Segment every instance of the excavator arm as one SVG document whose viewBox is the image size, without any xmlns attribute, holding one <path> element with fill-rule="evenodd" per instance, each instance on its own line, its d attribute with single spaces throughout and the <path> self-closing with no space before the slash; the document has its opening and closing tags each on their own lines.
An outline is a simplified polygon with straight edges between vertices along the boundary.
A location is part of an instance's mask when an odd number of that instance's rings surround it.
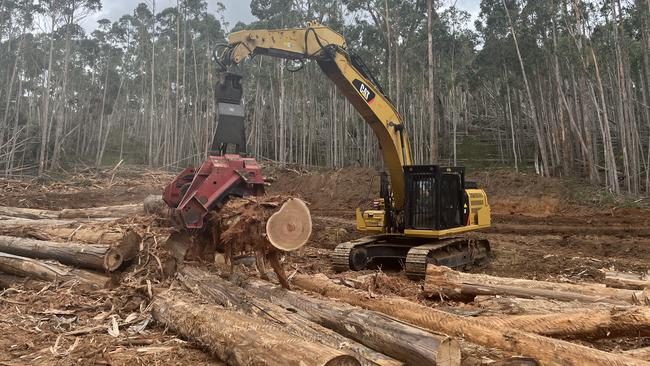
<svg viewBox="0 0 650 366">
<path fill-rule="evenodd" d="M 396 109 L 369 73 L 364 70 L 363 64 L 348 53 L 345 40 L 342 36 L 331 29 L 316 22 L 311 22 L 304 28 L 273 30 L 248 30 L 232 33 L 228 38 L 228 45 L 216 55 L 217 61 L 224 68 L 230 65 L 242 63 L 248 56 L 265 55 L 292 60 L 315 60 L 323 71 L 346 97 L 369 125 L 377 137 L 384 161 L 391 179 L 393 205 L 396 211 L 403 210 L 405 203 L 405 187 L 404 166 L 413 165 L 410 143 L 401 118 Z"/>
</svg>

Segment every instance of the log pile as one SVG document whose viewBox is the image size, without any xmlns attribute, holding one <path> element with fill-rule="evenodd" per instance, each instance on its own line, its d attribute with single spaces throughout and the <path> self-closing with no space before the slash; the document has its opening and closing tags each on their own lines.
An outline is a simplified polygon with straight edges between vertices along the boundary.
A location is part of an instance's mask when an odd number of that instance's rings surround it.
<svg viewBox="0 0 650 366">
<path fill-rule="evenodd" d="M 428 265 L 424 289 L 425 295 L 432 296 L 444 296 L 452 299 L 465 300 L 470 300 L 479 295 L 502 295 L 529 298 L 542 298 L 566 301 L 575 301 L 595 303 L 602 302 L 619 305 L 634 304 L 647 304 L 650 300 L 650 293 L 647 289 L 641 290 L 632 290 L 607 287 L 603 284 L 573 284 L 498 277 L 480 274 L 474 274 L 459 272 L 442 266 Z"/>
<path fill-rule="evenodd" d="M 109 222 L 115 217 L 142 213 L 143 205 L 138 204 L 84 209 L 73 209 L 57 211 L 9 207 L 0 207 L 0 265 L 1 287 L 8 288 L 14 285 L 31 283 L 35 280 L 58 283 L 65 282 L 76 282 L 92 288 L 103 288 L 112 284 L 112 277 L 105 275 L 124 267 L 138 255 L 142 238 L 134 231 L 113 228 Z"/>
</svg>

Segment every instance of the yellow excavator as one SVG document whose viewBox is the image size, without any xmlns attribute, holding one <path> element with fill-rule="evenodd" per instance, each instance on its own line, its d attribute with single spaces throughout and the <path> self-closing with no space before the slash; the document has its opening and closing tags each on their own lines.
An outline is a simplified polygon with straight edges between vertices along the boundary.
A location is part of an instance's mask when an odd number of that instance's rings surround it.
<svg viewBox="0 0 650 366">
<path fill-rule="evenodd" d="M 356 227 L 370 236 L 337 245 L 332 257 L 333 267 L 336 271 L 361 270 L 373 265 L 378 266 L 387 261 L 396 261 L 404 267 L 409 278 L 420 279 L 425 276 L 427 262 L 461 269 L 486 263 L 492 255 L 488 241 L 468 234 L 490 226 L 491 214 L 485 191 L 466 181 L 464 168 L 433 165 L 414 165 L 409 139 L 403 120 L 377 81 L 360 58 L 348 51 L 344 37 L 328 27 L 311 21 L 303 28 L 268 30 L 261 29 L 240 31 L 229 34 L 228 43 L 215 51 L 215 60 L 224 72 L 231 65 L 239 64 L 250 56 L 265 55 L 292 60 L 299 65 L 307 60 L 314 60 L 370 126 L 378 140 L 387 173 L 382 174 L 380 198 L 374 200 L 372 210 L 356 210 Z"/>
</svg>

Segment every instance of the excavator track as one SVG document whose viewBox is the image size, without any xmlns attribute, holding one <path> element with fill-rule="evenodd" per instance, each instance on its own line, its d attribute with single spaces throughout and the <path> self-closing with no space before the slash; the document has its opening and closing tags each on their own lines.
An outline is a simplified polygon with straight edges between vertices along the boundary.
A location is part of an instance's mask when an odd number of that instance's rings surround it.
<svg viewBox="0 0 650 366">
<path fill-rule="evenodd" d="M 399 260 L 403 264 L 407 277 L 414 280 L 422 280 L 426 274 L 426 268 L 428 264 L 442 265 L 458 269 L 466 269 L 473 266 L 480 266 L 487 262 L 492 254 L 488 240 L 469 237 L 458 237 L 435 240 L 427 240 L 408 238 L 397 235 L 378 235 L 340 244 L 336 247 L 332 256 L 333 269 L 338 272 L 365 269 L 369 264 L 385 259 Z"/>
</svg>

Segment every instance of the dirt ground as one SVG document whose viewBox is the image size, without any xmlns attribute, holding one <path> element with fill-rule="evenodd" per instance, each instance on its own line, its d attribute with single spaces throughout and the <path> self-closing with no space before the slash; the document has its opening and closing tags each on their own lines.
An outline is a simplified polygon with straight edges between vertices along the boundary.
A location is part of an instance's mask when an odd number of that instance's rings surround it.
<svg viewBox="0 0 650 366">
<path fill-rule="evenodd" d="M 148 256 L 122 273 L 121 284 L 113 289 L 91 292 L 64 284 L 58 287 L 27 282 L 22 287 L 0 290 L 0 350 L 0 365 L 38 364 L 83 365 L 146 365 L 169 364 L 218 365 L 222 364 L 192 344 L 175 336 L 146 316 L 147 293 L 152 287 L 171 285 L 163 267 L 165 257 L 160 244 L 168 233 L 163 224 L 149 217 L 139 217 L 123 223 L 134 226 L 145 239 Z M 650 210 L 576 202 L 570 185 L 561 180 L 511 172 L 473 173 L 470 177 L 486 189 L 492 207 L 494 227 L 481 234 L 489 239 L 495 257 L 488 266 L 474 271 L 500 276 L 560 281 L 599 281 L 603 268 L 621 271 L 647 271 L 650 260 Z M 309 202 L 314 222 L 313 234 L 309 246 L 291 254 L 284 263 L 288 272 L 324 273 L 329 276 L 362 280 L 373 293 L 398 295 L 449 311 L 472 311 L 472 304 L 460 304 L 432 302 L 421 298 L 422 283 L 410 281 L 400 272 L 386 270 L 336 274 L 330 270 L 329 254 L 338 243 L 358 237 L 353 221 L 355 207 L 367 207 L 378 190 L 379 178 L 372 169 L 355 168 L 316 172 L 267 166 L 265 172 L 273 180 L 269 193 L 287 193 L 300 196 Z M 140 202 L 149 194 L 159 194 L 166 183 L 172 179 L 173 173 L 132 168 L 123 168 L 98 175 L 90 171 L 71 172 L 65 179 L 0 179 L 0 205 L 48 209 L 81 208 Z M 622 350 L 650 345 L 650 338 L 603 341 L 587 344 L 605 350 Z M 466 358 L 490 365 L 498 355 L 479 350 Z M 120 335 L 109 334 L 113 323 L 120 324 Z"/>
</svg>

